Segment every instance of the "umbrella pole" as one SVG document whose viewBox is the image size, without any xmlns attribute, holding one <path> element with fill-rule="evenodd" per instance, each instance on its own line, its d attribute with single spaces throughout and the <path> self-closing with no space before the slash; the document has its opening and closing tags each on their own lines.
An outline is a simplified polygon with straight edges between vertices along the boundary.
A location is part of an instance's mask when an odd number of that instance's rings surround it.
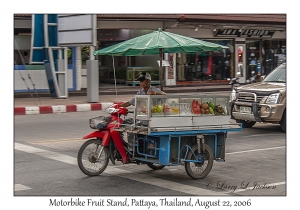
<svg viewBox="0 0 300 210">
<path fill-rule="evenodd" d="M 163 77 L 162 79 L 163 75 L 162 58 L 162 50 L 160 47 L 159 51 L 160 59 L 160 67 L 159 72 L 160 84 L 160 88 L 162 92 L 163 90 Z"/>
</svg>

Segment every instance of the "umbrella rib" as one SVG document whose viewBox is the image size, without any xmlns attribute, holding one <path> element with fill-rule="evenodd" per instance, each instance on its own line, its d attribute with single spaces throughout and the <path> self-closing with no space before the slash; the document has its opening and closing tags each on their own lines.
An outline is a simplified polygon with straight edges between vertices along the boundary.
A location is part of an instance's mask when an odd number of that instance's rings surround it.
<svg viewBox="0 0 300 210">
<path fill-rule="evenodd" d="M 135 43 L 125 51 L 127 52 L 132 49 L 137 50 L 143 50 L 143 51 L 137 54 L 141 55 L 144 55 L 146 53 L 147 47 L 148 45 L 145 46 L 146 49 L 143 49 L 145 50 L 136 48 L 134 47 L 139 44 L 141 42 L 145 40 L 150 36 L 153 34 L 150 33 L 145 35 L 144 34 L 141 38 L 141 36 L 135 38 L 139 38 L 138 42 Z M 152 36 L 150 40 L 150 43 L 153 38 Z M 152 32 L 152 33 L 156 33 L 154 32 L 156 31 Z M 149 44 L 149 41 L 148 42 Z"/>
<path fill-rule="evenodd" d="M 179 38 L 183 38 L 186 39 L 184 40 L 179 40 L 182 42 L 186 45 L 187 45 L 189 44 L 185 41 L 187 39 L 186 38 L 176 34 L 170 33 L 174 35 L 174 37 L 172 37 L 168 34 L 164 34 L 171 38 L 175 41 L 177 42 L 180 47 L 180 50 L 181 48 L 183 52 L 191 52 L 189 51 L 188 51 L 183 48 L 182 47 L 182 46 L 178 41 Z M 193 47 L 201 49 L 198 51 L 207 51 L 206 49 L 200 48 L 204 46 L 203 45 L 199 43 L 198 44 L 200 45 L 196 45 Z M 201 41 L 196 39 L 195 39 L 197 41 Z M 193 37 L 192 39 L 194 39 Z"/>
<path fill-rule="evenodd" d="M 176 44 L 177 42 L 180 47 L 180 49 L 182 49 L 185 53 L 186 51 L 182 48 L 181 44 L 177 41 L 178 40 L 173 38 L 168 34 L 164 34 L 171 38 L 175 41 L 176 41 Z M 185 44 L 187 43 L 185 42 L 184 42 Z"/>
<path fill-rule="evenodd" d="M 140 42 L 148 38 L 149 35 L 150 37 L 151 33 L 150 33 L 145 35 L 148 35 L 141 38 L 143 39 L 139 40 L 139 42 Z M 131 49 L 135 47 L 138 43 L 135 43 L 131 48 Z M 153 37 L 149 40 L 151 41 L 153 38 Z M 144 46 L 146 47 L 149 45 Z"/>
</svg>

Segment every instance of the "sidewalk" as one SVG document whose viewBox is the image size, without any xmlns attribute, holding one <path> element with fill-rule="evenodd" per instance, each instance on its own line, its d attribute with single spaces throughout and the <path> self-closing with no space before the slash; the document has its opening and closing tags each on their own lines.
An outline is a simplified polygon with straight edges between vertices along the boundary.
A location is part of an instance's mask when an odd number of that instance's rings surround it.
<svg viewBox="0 0 300 210">
<path fill-rule="evenodd" d="M 99 101 L 94 103 L 89 103 L 87 95 L 86 90 L 76 91 L 69 91 L 69 97 L 66 99 L 51 98 L 49 93 L 31 93 L 33 94 L 25 93 L 14 93 L 14 115 L 40 114 L 55 113 L 68 112 L 89 111 L 102 110 L 106 109 L 112 102 L 126 101 L 130 100 L 136 93 L 140 89 L 139 86 L 135 86 L 117 85 L 117 93 L 116 93 L 114 84 L 101 84 L 99 91 Z M 188 86 L 164 87 L 163 91 L 169 94 L 195 94 L 208 93 L 212 92 L 215 94 L 225 91 L 229 93 L 231 90 L 231 85 L 217 85 L 213 84 L 211 85 L 205 84 L 207 85 L 192 86 Z"/>
</svg>

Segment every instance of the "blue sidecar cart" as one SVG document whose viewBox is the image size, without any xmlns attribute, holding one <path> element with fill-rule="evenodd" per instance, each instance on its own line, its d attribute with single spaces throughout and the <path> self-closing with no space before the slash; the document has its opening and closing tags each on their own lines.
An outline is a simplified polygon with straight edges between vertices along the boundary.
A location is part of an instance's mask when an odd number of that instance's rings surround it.
<svg viewBox="0 0 300 210">
<path fill-rule="evenodd" d="M 134 120 L 132 125 L 123 125 L 118 130 L 129 135 L 134 136 L 133 147 L 133 158 L 142 163 L 146 163 L 151 169 L 161 169 L 166 166 L 185 165 L 185 169 L 188 175 L 194 179 L 200 179 L 204 178 L 210 173 L 214 161 L 221 162 L 225 161 L 225 149 L 227 132 L 242 131 L 242 124 L 231 122 L 229 107 L 229 97 L 224 96 L 210 95 L 142 95 L 135 96 L 136 104 L 134 112 Z"/>
</svg>

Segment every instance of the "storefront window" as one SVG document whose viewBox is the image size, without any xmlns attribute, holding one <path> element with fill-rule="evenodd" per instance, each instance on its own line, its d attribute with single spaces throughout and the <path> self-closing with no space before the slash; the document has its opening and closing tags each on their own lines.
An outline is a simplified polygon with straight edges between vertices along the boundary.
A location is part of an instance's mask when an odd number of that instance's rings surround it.
<svg viewBox="0 0 300 210">
<path fill-rule="evenodd" d="M 237 69 L 237 73 L 239 73 L 241 77 L 244 77 L 243 72 L 244 72 L 243 69 L 244 69 L 243 62 L 244 52 L 244 48 L 241 44 L 241 46 L 238 46 L 237 52 L 238 50 L 236 61 L 237 59 L 238 64 Z"/>
<path fill-rule="evenodd" d="M 246 79 L 248 79 L 252 76 L 252 72 L 254 72 L 256 74 L 260 72 L 261 65 L 260 56 L 260 40 L 247 40 L 246 43 Z"/>
<path fill-rule="evenodd" d="M 286 61 L 286 41 L 284 40 L 264 40 L 262 46 L 262 53 L 263 61 L 262 70 L 262 74 L 266 75 L 268 74 L 275 68 Z"/>
<path fill-rule="evenodd" d="M 233 50 L 233 40 L 204 40 L 210 42 L 215 43 L 229 47 L 229 49 L 219 50 L 203 53 L 191 53 L 185 54 L 181 53 L 177 55 L 177 69 L 178 81 L 191 81 L 214 80 L 225 80 L 228 78 L 233 77 Z"/>
</svg>

